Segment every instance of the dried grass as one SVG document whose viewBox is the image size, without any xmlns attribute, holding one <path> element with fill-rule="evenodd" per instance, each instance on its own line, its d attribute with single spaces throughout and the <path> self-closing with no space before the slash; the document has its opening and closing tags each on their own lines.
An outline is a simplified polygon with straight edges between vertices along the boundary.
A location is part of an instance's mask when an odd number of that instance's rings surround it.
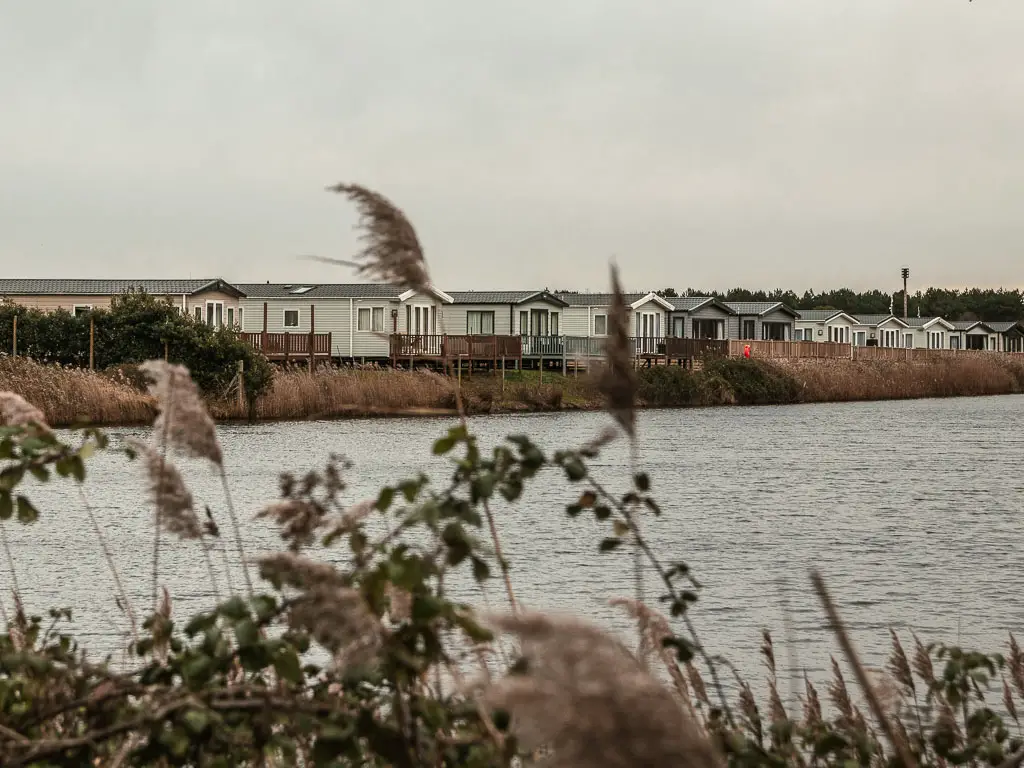
<svg viewBox="0 0 1024 768">
<path fill-rule="evenodd" d="M 124 381 L 86 370 L 37 363 L 27 359 L 0 355 L 0 390 L 16 393 L 39 408 L 43 413 L 48 424 L 55 427 L 66 426 L 85 419 L 97 424 L 140 424 L 152 422 L 156 412 L 154 401 Z"/>
<path fill-rule="evenodd" d="M 1024 391 L 1024 360 L 993 353 L 980 353 L 943 357 L 927 361 L 865 361 L 804 359 L 772 360 L 771 364 L 796 381 L 799 388 L 799 400 L 806 402 L 829 402 L 1007 394 Z"/>
<path fill-rule="evenodd" d="M 322 367 L 311 373 L 296 368 L 276 374 L 271 389 L 256 403 L 255 416 L 262 419 L 328 418 L 356 414 L 384 414 L 417 410 L 451 410 L 454 406 L 453 384 L 450 378 L 428 371 L 405 371 L 376 368 Z"/>
<path fill-rule="evenodd" d="M 652 676 L 625 646 L 604 632 L 577 618 L 534 613 L 495 618 L 496 627 L 521 639 L 526 672 L 509 675 L 485 687 L 483 699 L 489 708 L 510 713 L 513 727 L 526 750 L 551 749 L 558 766 L 652 766 L 684 765 L 702 768 L 722 765 L 719 754 L 694 720 L 686 714 L 671 691 Z"/>
</svg>

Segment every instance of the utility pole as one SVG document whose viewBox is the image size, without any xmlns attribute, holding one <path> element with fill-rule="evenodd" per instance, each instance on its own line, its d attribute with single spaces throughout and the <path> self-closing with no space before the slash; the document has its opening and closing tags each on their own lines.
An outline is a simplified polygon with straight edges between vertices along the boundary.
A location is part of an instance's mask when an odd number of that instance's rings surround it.
<svg viewBox="0 0 1024 768">
<path fill-rule="evenodd" d="M 903 293 L 903 318 L 905 321 L 908 317 L 908 302 L 907 285 L 910 272 L 908 267 L 904 266 L 901 271 L 904 286 Z"/>
</svg>

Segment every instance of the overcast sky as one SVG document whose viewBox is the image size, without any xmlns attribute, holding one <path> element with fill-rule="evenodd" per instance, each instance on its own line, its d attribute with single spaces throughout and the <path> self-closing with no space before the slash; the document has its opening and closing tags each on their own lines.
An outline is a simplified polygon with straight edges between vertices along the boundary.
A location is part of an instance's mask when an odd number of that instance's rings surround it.
<svg viewBox="0 0 1024 768">
<path fill-rule="evenodd" d="M 344 258 L 357 248 L 350 204 L 323 188 L 340 180 L 359 182 L 385 193 L 406 211 L 419 231 L 436 284 L 449 289 L 604 288 L 613 256 L 634 289 L 751 287 L 893 289 L 905 262 L 916 285 L 1024 287 L 1024 8 L 1023 0 L 528 0 L 519 3 L 472 0 L 293 0 L 0 0 L 0 273 L 6 277 L 220 277 L 237 282 L 354 281 L 350 270 L 295 260 L 303 252 Z"/>
</svg>

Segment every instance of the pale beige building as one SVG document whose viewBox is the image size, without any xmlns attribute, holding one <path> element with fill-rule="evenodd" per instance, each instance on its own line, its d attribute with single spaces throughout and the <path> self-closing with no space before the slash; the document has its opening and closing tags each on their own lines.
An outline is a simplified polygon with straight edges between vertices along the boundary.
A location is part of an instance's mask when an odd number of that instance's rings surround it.
<svg viewBox="0 0 1024 768">
<path fill-rule="evenodd" d="M 242 327 L 244 319 L 241 301 L 246 295 L 237 288 L 221 279 L 172 280 L 86 279 L 0 279 L 0 299 L 45 311 L 66 310 L 74 314 L 82 314 L 94 309 L 109 308 L 114 297 L 131 292 L 144 292 L 153 296 L 165 298 L 182 311 L 212 326 Z"/>
</svg>

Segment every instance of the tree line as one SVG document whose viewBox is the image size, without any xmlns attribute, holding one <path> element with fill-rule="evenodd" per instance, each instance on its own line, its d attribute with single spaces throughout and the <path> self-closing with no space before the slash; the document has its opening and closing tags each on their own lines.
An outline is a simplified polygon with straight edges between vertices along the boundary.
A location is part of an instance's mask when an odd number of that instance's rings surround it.
<svg viewBox="0 0 1024 768">
<path fill-rule="evenodd" d="M 809 290 L 801 294 L 791 290 L 778 289 L 769 291 L 735 288 L 725 291 L 705 290 L 690 288 L 681 293 L 669 288 L 657 292 L 664 297 L 691 296 L 712 296 L 728 301 L 779 301 L 797 310 L 824 309 L 838 309 L 853 314 L 883 314 L 891 311 L 898 316 L 903 314 L 903 290 L 889 294 L 878 290 L 859 292 L 846 288 L 817 292 Z M 908 315 L 913 316 L 940 316 L 950 320 L 1024 321 L 1024 290 L 968 288 L 962 290 L 931 287 L 908 295 Z"/>
</svg>

